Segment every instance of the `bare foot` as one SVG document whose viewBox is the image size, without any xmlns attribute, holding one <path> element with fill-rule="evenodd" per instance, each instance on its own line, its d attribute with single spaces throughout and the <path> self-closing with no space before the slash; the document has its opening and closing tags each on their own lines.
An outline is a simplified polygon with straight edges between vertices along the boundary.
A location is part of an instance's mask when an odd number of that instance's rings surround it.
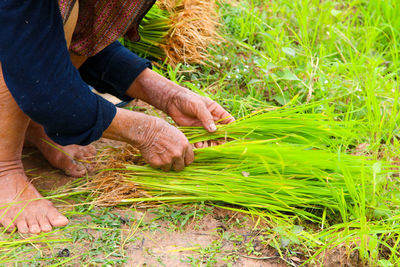
<svg viewBox="0 0 400 267">
<path fill-rule="evenodd" d="M 0 224 L 10 231 L 18 228 L 19 233 L 28 233 L 37 234 L 41 232 L 47 232 L 51 231 L 53 227 L 58 227 L 68 225 L 68 219 L 56 210 L 56 209 L 50 201 L 42 199 L 40 194 L 28 180 L 24 173 L 22 165 L 19 161 L 14 162 L 0 162 Z"/>
<path fill-rule="evenodd" d="M 58 145 L 48 138 L 44 131 L 43 127 L 36 123 L 31 121 L 26 133 L 26 140 L 31 145 L 36 146 L 53 167 L 64 170 L 63 171 L 68 175 L 75 177 L 81 177 L 93 170 L 93 163 L 96 153 L 96 149 L 93 145 L 85 146 L 74 145 L 62 146 Z"/>
</svg>

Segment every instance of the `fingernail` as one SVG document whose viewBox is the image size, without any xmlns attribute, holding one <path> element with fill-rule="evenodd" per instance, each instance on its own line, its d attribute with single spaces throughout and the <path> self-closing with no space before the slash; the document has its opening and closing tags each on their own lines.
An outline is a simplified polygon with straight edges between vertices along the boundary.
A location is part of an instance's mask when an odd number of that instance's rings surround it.
<svg viewBox="0 0 400 267">
<path fill-rule="evenodd" d="M 214 125 L 213 123 L 209 125 L 209 130 L 210 128 L 211 132 L 215 132 L 217 129 L 215 125 L 215 123 Z"/>
</svg>

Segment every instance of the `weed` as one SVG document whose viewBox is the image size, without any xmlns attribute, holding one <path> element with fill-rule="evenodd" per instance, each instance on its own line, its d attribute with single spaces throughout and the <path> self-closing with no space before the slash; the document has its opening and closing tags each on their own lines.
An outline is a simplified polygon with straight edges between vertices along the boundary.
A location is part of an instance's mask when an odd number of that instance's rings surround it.
<svg viewBox="0 0 400 267">
<path fill-rule="evenodd" d="M 211 208 L 206 206 L 203 203 L 198 206 L 198 209 L 191 206 L 183 206 L 179 208 L 175 207 L 167 206 L 162 206 L 148 211 L 157 216 L 153 220 L 155 221 L 160 220 L 164 221 L 168 223 L 170 227 L 168 228 L 173 231 L 180 230 L 184 230 L 184 227 L 191 223 L 196 222 L 200 220 L 207 214 L 211 213 Z"/>
</svg>

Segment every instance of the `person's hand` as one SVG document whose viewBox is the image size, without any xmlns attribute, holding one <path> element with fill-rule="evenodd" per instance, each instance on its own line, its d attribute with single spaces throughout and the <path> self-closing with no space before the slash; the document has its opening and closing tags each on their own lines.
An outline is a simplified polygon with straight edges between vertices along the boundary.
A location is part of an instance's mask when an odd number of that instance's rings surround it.
<svg viewBox="0 0 400 267">
<path fill-rule="evenodd" d="M 164 121 L 164 120 L 152 117 L 153 122 L 149 124 L 149 130 L 142 142 L 138 147 L 144 159 L 148 163 L 154 168 L 159 168 L 165 171 L 168 171 L 172 169 L 176 171 L 180 171 L 184 169 L 184 167 L 190 165 L 194 159 L 194 154 L 191 145 L 183 133 L 176 128 Z"/>
<path fill-rule="evenodd" d="M 193 148 L 183 133 L 176 128 L 161 119 L 136 112 L 122 109 L 117 109 L 117 113 L 109 128 L 104 132 L 103 137 L 127 142 L 138 148 L 146 162 L 154 168 L 159 168 L 165 171 L 173 170 L 180 171 L 193 162 L 194 158 Z"/>
<path fill-rule="evenodd" d="M 216 130 L 215 122 L 219 121 L 223 124 L 227 124 L 233 122 L 234 118 L 218 104 L 210 99 L 199 95 L 188 90 L 186 91 L 180 91 L 173 95 L 168 103 L 167 109 L 167 113 L 179 126 L 202 126 L 209 132 L 215 132 Z"/>
<path fill-rule="evenodd" d="M 212 132 L 216 131 L 216 127 L 215 122 L 219 121 L 220 123 L 225 124 L 231 123 L 235 120 L 231 115 L 218 104 L 210 99 L 196 94 L 188 90 L 180 91 L 173 95 L 168 103 L 167 110 L 168 115 L 180 126 L 203 126 L 208 132 Z M 199 142 L 194 145 L 198 148 L 218 144 L 217 140 L 209 142 Z"/>
</svg>

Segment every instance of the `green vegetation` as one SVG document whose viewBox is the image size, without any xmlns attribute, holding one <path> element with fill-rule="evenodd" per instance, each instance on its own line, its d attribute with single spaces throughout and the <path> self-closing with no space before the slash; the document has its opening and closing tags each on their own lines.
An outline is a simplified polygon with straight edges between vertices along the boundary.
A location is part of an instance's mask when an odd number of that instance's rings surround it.
<svg viewBox="0 0 400 267">
<path fill-rule="evenodd" d="M 302 105 L 313 102 L 312 114 L 321 114 L 345 124 L 357 120 L 364 129 L 355 131 L 354 144 L 367 144 L 362 154 L 385 161 L 397 161 L 399 145 L 398 139 L 399 105 L 399 42 L 400 10 L 397 1 L 277 1 L 269 2 L 252 0 L 221 4 L 220 11 L 222 18 L 225 43 L 210 49 L 214 55 L 208 66 L 181 66 L 175 71 L 183 74 L 175 79 L 192 89 L 199 88 L 202 92 L 228 107 L 236 117 L 242 117 L 267 106 Z M 362 261 L 374 265 L 397 265 L 399 260 L 397 220 L 398 198 L 396 175 L 379 181 L 380 185 L 371 191 L 370 185 L 376 178 L 361 169 L 362 175 L 348 173 L 351 179 L 341 190 L 350 190 L 354 206 L 352 211 L 347 210 L 351 204 L 340 197 L 336 201 L 341 211 L 341 218 L 328 213 L 320 216 L 326 220 L 322 225 L 331 227 L 318 234 L 325 237 L 319 251 L 344 244 L 358 251 Z M 349 154 L 356 151 L 346 139 L 342 144 Z M 172 189 L 179 189 L 180 179 L 178 184 L 172 183 Z M 169 183 L 163 183 L 160 188 L 168 187 Z M 345 192 L 335 191 L 344 198 Z M 150 184 L 146 179 L 138 178 L 140 184 L 145 180 Z M 249 206 L 258 202 L 249 201 Z M 323 202 L 323 198 L 312 199 Z M 228 177 L 230 172 L 223 170 Z M 231 199 L 226 195 L 224 201 Z M 191 182 L 185 180 L 186 185 Z"/>
<path fill-rule="evenodd" d="M 179 232 L 196 222 L 195 227 L 201 227 L 201 220 L 222 206 L 232 212 L 218 219 L 222 224 L 209 245 L 188 247 L 192 254 L 185 256 L 185 263 L 195 266 L 231 265 L 245 257 L 281 261 L 291 266 L 305 264 L 324 266 L 331 251 L 344 251 L 344 260 L 354 260 L 358 265 L 383 266 L 398 266 L 400 262 L 399 191 L 398 171 L 393 165 L 397 164 L 400 146 L 399 137 L 400 4 L 396 1 L 362 0 L 319 1 L 315 0 L 287 1 L 240 0 L 220 2 L 218 11 L 221 17 L 220 32 L 225 41 L 209 47 L 209 61 L 204 65 L 179 64 L 175 68 L 160 64 L 156 70 L 175 81 L 222 104 L 237 118 L 246 118 L 233 125 L 221 126 L 216 134 L 210 135 L 199 129 L 183 129 L 192 142 L 217 138 L 235 141 L 225 145 L 198 150 L 196 162 L 182 173 L 162 173 L 144 166 L 129 165 L 123 173 L 126 179 L 148 192 L 147 198 L 125 198 L 122 204 L 130 204 L 146 200 L 152 203 L 187 203 L 183 206 L 161 206 L 139 217 L 129 208 L 122 209 L 98 207 L 93 204 L 96 196 L 79 187 L 86 179 L 79 180 L 67 188 L 79 188 L 76 192 L 60 194 L 55 198 L 80 204 L 69 209 L 66 214 L 73 218 L 71 226 L 24 240 L 17 234 L 3 234 L 0 243 L 0 264 L 61 264 L 76 263 L 114 265 L 129 263 L 128 244 L 136 244 L 145 235 L 163 230 Z M 160 35 L 157 31 L 165 26 L 162 15 L 154 26 L 156 30 L 142 39 L 158 43 Z M 71 257 L 57 257 L 64 247 L 71 251 Z M 165 259 L 158 258 L 158 264 L 169 266 Z M 248 214 L 239 219 L 236 212 Z M 248 229 L 249 235 L 242 233 L 241 229 Z M 145 220 L 152 213 L 156 218 Z M 251 227 L 245 220 L 254 221 Z M 89 221 L 79 221 L 85 216 Z M 147 255 L 157 255 L 149 250 Z M 48 196 L 56 192 L 44 192 Z"/>
<path fill-rule="evenodd" d="M 168 16 L 168 12 L 162 10 L 156 6 L 154 6 L 143 19 L 139 27 L 139 29 L 141 40 L 138 42 L 133 42 L 128 39 L 122 38 L 120 40 L 122 44 L 131 50 L 133 50 L 141 56 L 146 57 L 150 57 L 156 59 L 161 60 L 166 56 L 160 46 L 166 43 L 164 39 L 170 28 L 170 20 Z"/>
</svg>

